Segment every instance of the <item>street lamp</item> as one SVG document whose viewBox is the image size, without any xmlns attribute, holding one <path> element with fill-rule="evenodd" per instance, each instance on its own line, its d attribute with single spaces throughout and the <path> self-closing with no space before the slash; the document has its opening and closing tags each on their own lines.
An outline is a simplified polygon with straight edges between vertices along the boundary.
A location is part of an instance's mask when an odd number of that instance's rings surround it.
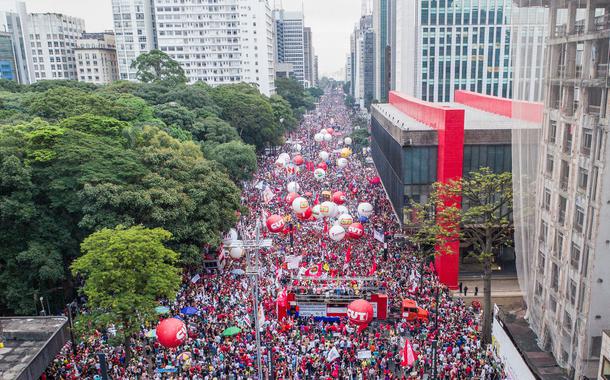
<svg viewBox="0 0 610 380">
<path fill-rule="evenodd" d="M 72 350 L 75 357 L 77 354 L 76 344 L 74 336 L 73 316 L 72 315 L 72 307 L 77 307 L 76 301 L 72 301 L 72 302 L 66 305 L 66 306 L 68 313 L 68 317 L 70 328 L 70 335 L 72 347 Z"/>
</svg>

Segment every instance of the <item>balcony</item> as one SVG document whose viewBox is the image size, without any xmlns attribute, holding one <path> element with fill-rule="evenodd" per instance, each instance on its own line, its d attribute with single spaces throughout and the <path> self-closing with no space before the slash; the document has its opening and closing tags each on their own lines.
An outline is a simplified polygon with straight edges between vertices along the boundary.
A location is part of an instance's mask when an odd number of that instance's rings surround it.
<svg viewBox="0 0 610 380">
<path fill-rule="evenodd" d="M 601 115 L 601 107 L 602 106 L 598 105 L 589 104 L 587 108 L 587 113 L 592 116 L 595 116 L 600 117 Z"/>
<path fill-rule="evenodd" d="M 594 27 L 596 31 L 600 31 L 608 29 L 610 29 L 610 14 L 605 14 L 595 18 L 594 23 Z"/>
</svg>

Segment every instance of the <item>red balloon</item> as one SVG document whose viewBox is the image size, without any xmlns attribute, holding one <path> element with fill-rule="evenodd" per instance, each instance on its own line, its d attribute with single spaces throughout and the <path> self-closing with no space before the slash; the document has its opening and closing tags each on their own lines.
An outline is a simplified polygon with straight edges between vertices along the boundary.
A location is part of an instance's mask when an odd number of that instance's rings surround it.
<svg viewBox="0 0 610 380">
<path fill-rule="evenodd" d="M 346 199 L 345 193 L 340 191 L 336 191 L 338 192 L 333 193 L 332 198 L 333 202 L 339 205 L 341 205 L 345 203 Z"/>
<path fill-rule="evenodd" d="M 284 219 L 279 215 L 272 215 L 266 220 L 266 225 L 269 231 L 275 233 L 281 232 L 284 229 L 285 223 Z"/>
<path fill-rule="evenodd" d="M 162 321 L 157 325 L 156 332 L 158 342 L 163 346 L 169 348 L 174 348 L 179 346 L 184 343 L 187 337 L 187 330 L 186 326 L 183 321 L 176 318 L 169 318 Z"/>
<path fill-rule="evenodd" d="M 361 238 L 364 234 L 364 228 L 362 224 L 358 222 L 354 223 L 352 223 L 347 229 L 348 238 L 349 237 L 353 239 L 357 239 Z"/>
<path fill-rule="evenodd" d="M 293 202 L 296 198 L 300 197 L 300 195 L 299 194 L 295 192 L 291 192 L 286 196 L 285 200 L 288 206 L 291 206 Z"/>
<path fill-rule="evenodd" d="M 296 155 L 293 159 L 293 163 L 297 165 L 302 165 L 304 162 L 304 160 L 302 156 L 300 155 Z"/>
<path fill-rule="evenodd" d="M 320 168 L 326 171 L 327 171 L 328 167 L 326 163 L 324 162 L 320 162 L 317 166 L 317 168 Z"/>
<path fill-rule="evenodd" d="M 351 322 L 357 325 L 368 325 L 372 321 L 373 317 L 373 306 L 367 301 L 362 299 L 358 299 L 353 301 L 348 305 L 347 312 L 348 317 Z"/>
<path fill-rule="evenodd" d="M 297 218 L 300 220 L 309 220 L 313 213 L 311 207 L 309 207 L 302 213 L 296 213 Z"/>
<path fill-rule="evenodd" d="M 329 134 L 333 134 L 334 133 L 334 129 L 332 128 L 327 128 L 326 130 Z"/>
</svg>

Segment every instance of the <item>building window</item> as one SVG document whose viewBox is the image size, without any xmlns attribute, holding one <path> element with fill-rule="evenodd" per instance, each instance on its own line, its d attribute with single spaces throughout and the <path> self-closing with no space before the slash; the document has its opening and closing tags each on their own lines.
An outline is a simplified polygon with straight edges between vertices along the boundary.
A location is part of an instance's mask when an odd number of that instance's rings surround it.
<svg viewBox="0 0 610 380">
<path fill-rule="evenodd" d="M 584 221 L 585 217 L 584 210 L 581 206 L 576 206 L 575 214 L 574 219 L 574 227 L 578 232 L 582 232 L 583 231 Z"/>
<path fill-rule="evenodd" d="M 559 197 L 558 206 L 559 211 L 558 216 L 558 222 L 563 225 L 564 221 L 565 223 L 567 204 L 567 199 L 564 197 L 560 195 Z"/>
<path fill-rule="evenodd" d="M 552 176 L 553 172 L 554 163 L 554 159 L 552 155 L 551 154 L 547 154 L 546 167 L 546 173 L 550 176 Z"/>
<path fill-rule="evenodd" d="M 586 190 L 588 182 L 588 170 L 587 170 L 583 168 L 579 168 L 578 183 L 578 187 L 583 190 Z"/>
<path fill-rule="evenodd" d="M 568 292 L 568 296 L 571 304 L 573 305 L 571 306 L 575 306 L 576 302 L 577 286 L 575 281 L 574 280 L 570 280 Z"/>
<path fill-rule="evenodd" d="M 572 319 L 570 314 L 566 311 L 564 311 L 564 328 L 567 332 L 571 332 L 572 328 Z"/>
<path fill-rule="evenodd" d="M 555 239 L 555 250 L 556 256 L 560 259 L 561 259 L 562 253 L 563 240 L 564 238 L 562 233 L 557 230 L 556 232 Z"/>
<path fill-rule="evenodd" d="M 538 272 L 542 274 L 544 273 L 545 263 L 545 256 L 543 252 L 539 251 L 538 256 Z"/>
<path fill-rule="evenodd" d="M 559 280 L 559 269 L 556 263 L 552 263 L 551 280 L 551 288 L 556 291 L 558 290 Z"/>
<path fill-rule="evenodd" d="M 548 139 L 550 143 L 556 143 L 557 126 L 557 122 L 551 119 L 549 127 L 549 132 Z"/>
<path fill-rule="evenodd" d="M 606 380 L 610 380 L 610 360 L 604 356 L 602 365 L 601 374 L 602 378 Z"/>
<path fill-rule="evenodd" d="M 551 192 L 550 190 L 545 188 L 544 191 L 543 204 L 543 208 L 548 211 L 550 210 L 551 196 Z"/>
<path fill-rule="evenodd" d="M 591 129 L 589 129 L 585 128 L 584 130 L 583 128 L 583 137 L 581 151 L 583 155 L 589 156 L 591 152 L 593 137 L 593 133 Z"/>
<path fill-rule="evenodd" d="M 570 263 L 573 269 L 578 270 L 579 268 L 580 258 L 581 254 L 581 250 L 579 246 L 573 243 L 572 243 L 570 251 Z"/>
<path fill-rule="evenodd" d="M 557 308 L 557 302 L 555 298 L 556 297 L 550 296 L 549 299 L 549 307 L 552 312 L 556 312 Z"/>
<path fill-rule="evenodd" d="M 542 221 L 540 229 L 540 236 L 539 238 L 541 243 L 545 244 L 547 239 L 548 231 L 548 224 L 544 221 Z"/>
</svg>

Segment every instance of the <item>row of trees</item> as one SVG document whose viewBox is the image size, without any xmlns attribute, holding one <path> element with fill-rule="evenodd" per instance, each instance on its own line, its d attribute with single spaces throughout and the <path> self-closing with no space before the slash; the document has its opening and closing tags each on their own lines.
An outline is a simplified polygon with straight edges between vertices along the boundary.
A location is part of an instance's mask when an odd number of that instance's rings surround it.
<svg viewBox="0 0 610 380">
<path fill-rule="evenodd" d="M 161 52 L 141 56 L 135 63 L 143 83 L 117 82 L 103 87 L 72 81 L 43 81 L 25 87 L 8 81 L 0 81 L 0 266 L 0 311 L 22 314 L 34 314 L 39 296 L 51 299 L 54 310 L 71 298 L 77 282 L 70 272 L 70 264 L 80 255 L 82 242 L 93 232 L 120 227 L 140 226 L 160 231 L 168 249 L 176 252 L 182 265 L 197 265 L 200 261 L 202 248 L 219 244 L 219 236 L 236 222 L 240 193 L 238 185 L 256 170 L 256 152 L 281 143 L 284 133 L 297 126 L 300 111 L 314 106 L 312 95 L 290 81 L 282 92 L 293 104 L 280 95 L 266 97 L 253 85 L 243 83 L 213 88 L 201 83 L 186 85 L 183 73 Z"/>
</svg>

